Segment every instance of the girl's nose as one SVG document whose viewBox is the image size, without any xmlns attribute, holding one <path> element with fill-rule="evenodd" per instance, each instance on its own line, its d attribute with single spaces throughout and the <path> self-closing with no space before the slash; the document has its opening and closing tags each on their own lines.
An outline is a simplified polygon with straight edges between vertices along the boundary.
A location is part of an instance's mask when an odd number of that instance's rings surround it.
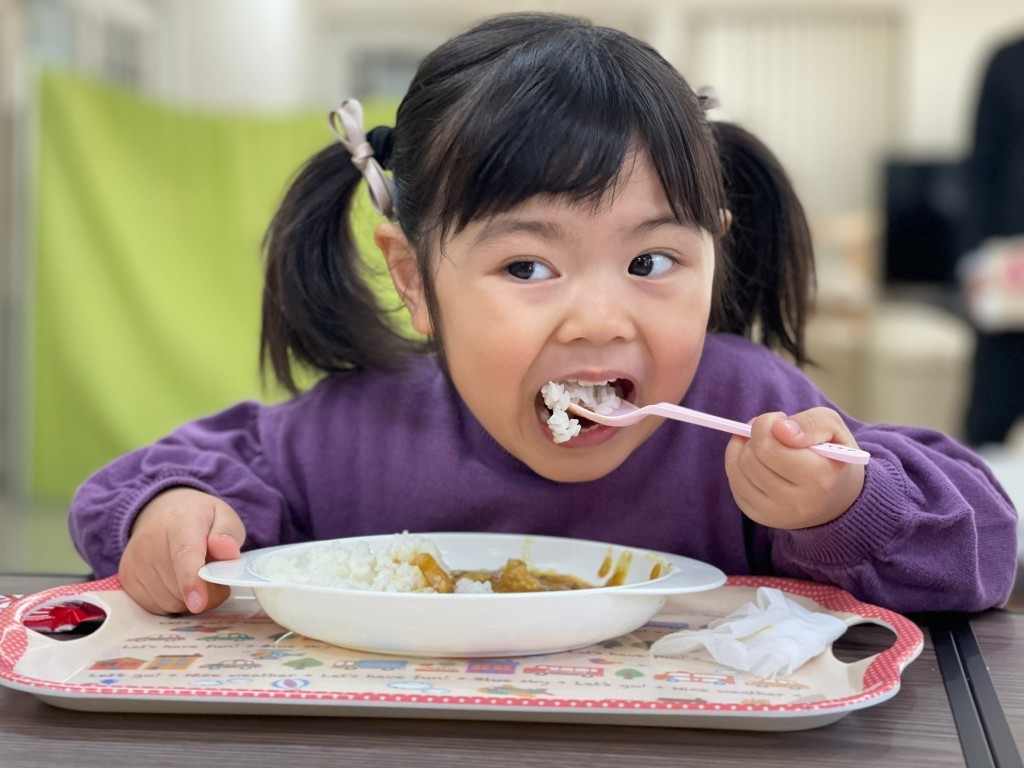
<svg viewBox="0 0 1024 768">
<path fill-rule="evenodd" d="M 618 341 L 628 341 L 634 338 L 637 331 L 634 318 L 634 309 L 627 297 L 620 292 L 605 287 L 597 290 L 583 291 L 576 291 L 569 299 L 563 320 L 558 333 L 558 340 L 563 343 L 569 343 L 585 341 L 594 344 L 606 344 Z"/>
</svg>

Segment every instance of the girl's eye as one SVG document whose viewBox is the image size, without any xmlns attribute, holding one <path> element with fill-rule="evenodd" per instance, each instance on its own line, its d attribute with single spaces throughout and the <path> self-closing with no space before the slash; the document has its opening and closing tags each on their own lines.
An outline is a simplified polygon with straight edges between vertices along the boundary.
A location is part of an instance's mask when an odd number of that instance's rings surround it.
<svg viewBox="0 0 1024 768">
<path fill-rule="evenodd" d="M 532 261 L 517 261 L 510 264 L 505 268 L 507 273 L 517 279 L 526 281 L 531 280 L 544 280 L 552 278 L 554 275 L 550 268 L 538 262 Z"/>
<path fill-rule="evenodd" d="M 629 274 L 644 277 L 656 277 L 665 273 L 676 264 L 675 260 L 670 257 L 663 254 L 655 253 L 647 253 L 639 255 L 631 261 L 628 270 Z"/>
</svg>

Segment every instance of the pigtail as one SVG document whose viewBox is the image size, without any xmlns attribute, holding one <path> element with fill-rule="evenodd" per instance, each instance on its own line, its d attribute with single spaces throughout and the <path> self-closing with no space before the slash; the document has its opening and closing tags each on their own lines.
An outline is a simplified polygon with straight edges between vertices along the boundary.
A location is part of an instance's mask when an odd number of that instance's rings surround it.
<svg viewBox="0 0 1024 768">
<path fill-rule="evenodd" d="M 298 393 L 294 364 L 325 373 L 356 369 L 394 370 L 403 355 L 413 344 L 393 328 L 363 275 L 366 268 L 358 251 L 349 218 L 354 193 L 362 177 L 343 145 L 333 143 L 308 161 L 289 188 L 264 238 L 265 276 L 262 304 L 260 363 L 264 378 L 269 366 L 278 382 L 294 395 Z"/>
<path fill-rule="evenodd" d="M 737 125 L 716 121 L 711 123 L 719 150 L 731 222 L 721 242 L 720 272 L 715 276 L 719 284 L 711 320 L 711 329 L 752 337 L 758 334 L 760 343 L 773 348 L 782 347 L 800 366 L 810 361 L 806 354 L 804 329 L 813 299 L 815 284 L 813 246 L 804 210 L 785 172 L 771 151 L 755 137 Z"/>
</svg>

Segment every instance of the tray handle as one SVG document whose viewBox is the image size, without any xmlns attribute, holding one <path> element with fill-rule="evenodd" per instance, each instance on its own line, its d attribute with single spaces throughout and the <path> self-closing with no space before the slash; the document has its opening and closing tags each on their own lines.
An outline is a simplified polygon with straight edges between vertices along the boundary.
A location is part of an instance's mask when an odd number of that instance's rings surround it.
<svg viewBox="0 0 1024 768">
<path fill-rule="evenodd" d="M 847 621 L 848 628 L 868 624 L 879 626 L 892 631 L 894 639 L 893 644 L 875 653 L 853 661 L 844 661 L 835 656 L 835 649 L 831 643 L 827 650 L 835 662 L 845 666 L 849 673 L 856 674 L 862 678 L 866 677 L 870 668 L 875 667 L 880 682 L 893 677 L 898 680 L 904 668 L 920 654 L 921 645 L 910 651 L 900 648 L 902 639 L 899 627 L 880 617 L 851 616 Z"/>
<path fill-rule="evenodd" d="M 88 656 L 89 649 L 102 647 L 116 631 L 112 605 L 101 597 L 103 591 L 93 592 L 68 593 L 68 587 L 56 588 L 25 596 L 11 603 L 4 612 L 5 621 L 0 621 L 0 678 L 9 676 L 21 660 L 30 657 L 28 670 L 22 673 L 30 676 L 35 672 L 34 659 L 46 658 L 46 674 L 58 681 L 76 672 L 81 665 L 81 659 Z M 38 608 L 70 601 L 87 602 L 103 610 L 106 616 L 102 624 L 90 634 L 62 639 L 36 630 L 24 624 L 25 617 Z M 103 588 L 104 582 L 94 582 Z M 38 652 L 29 654 L 31 648 Z"/>
</svg>

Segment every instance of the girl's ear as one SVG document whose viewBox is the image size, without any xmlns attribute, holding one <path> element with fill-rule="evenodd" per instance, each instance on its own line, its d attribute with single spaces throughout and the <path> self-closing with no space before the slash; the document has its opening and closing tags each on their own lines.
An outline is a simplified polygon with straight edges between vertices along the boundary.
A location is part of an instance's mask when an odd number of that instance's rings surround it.
<svg viewBox="0 0 1024 768">
<path fill-rule="evenodd" d="M 399 295 L 410 313 L 413 327 L 417 332 L 425 336 L 430 335 L 433 331 L 421 277 L 419 272 L 415 253 L 401 229 L 394 224 L 384 223 L 377 227 L 374 234 L 374 240 L 381 251 L 387 264 L 392 280 Z"/>
<path fill-rule="evenodd" d="M 733 217 L 731 209 L 720 209 L 721 233 L 722 235 L 726 234 L 731 226 Z"/>
</svg>

